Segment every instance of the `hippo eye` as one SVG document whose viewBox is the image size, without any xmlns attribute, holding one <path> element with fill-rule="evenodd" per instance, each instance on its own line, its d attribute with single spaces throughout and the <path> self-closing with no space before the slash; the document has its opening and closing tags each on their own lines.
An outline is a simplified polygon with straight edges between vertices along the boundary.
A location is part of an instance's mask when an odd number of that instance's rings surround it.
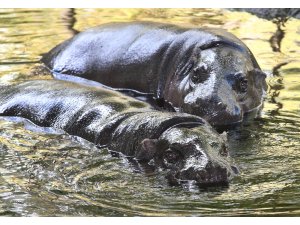
<svg viewBox="0 0 300 225">
<path fill-rule="evenodd" d="M 178 160 L 182 158 L 182 154 L 178 151 L 177 150 L 167 149 L 164 153 L 163 157 L 166 161 L 167 163 L 174 164 L 177 162 L 178 162 Z"/>
<path fill-rule="evenodd" d="M 246 77 L 241 73 L 238 73 L 234 75 L 235 83 L 234 81 L 233 88 L 234 90 L 240 93 L 246 93 L 247 91 L 248 85 L 248 81 Z"/>
<path fill-rule="evenodd" d="M 193 69 L 193 72 L 191 76 L 191 81 L 196 84 L 201 83 L 202 83 L 207 80 L 208 76 L 209 76 L 208 74 L 208 70 L 207 66 L 203 65 L 198 67 L 197 67 Z"/>
</svg>

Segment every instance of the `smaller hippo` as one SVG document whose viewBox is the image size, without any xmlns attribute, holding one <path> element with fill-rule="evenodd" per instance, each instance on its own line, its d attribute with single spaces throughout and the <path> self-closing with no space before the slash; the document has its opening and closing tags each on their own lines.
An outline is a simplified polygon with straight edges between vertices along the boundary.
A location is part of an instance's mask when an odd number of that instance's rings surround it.
<svg viewBox="0 0 300 225">
<path fill-rule="evenodd" d="M 155 167 L 165 168 L 169 171 L 167 177 L 171 184 L 190 179 L 201 185 L 218 185 L 227 184 L 235 173 L 228 158 L 228 153 L 224 139 L 205 121 L 199 117 L 182 113 L 162 112 L 153 110 L 148 104 L 127 96 L 123 95 L 118 92 L 97 87 L 93 87 L 65 81 L 53 80 L 37 80 L 0 88 L 0 116 L 16 116 L 25 118 L 40 126 L 47 127 L 53 127 L 83 138 L 101 147 L 106 147 L 113 151 L 120 152 L 127 156 L 134 157 L 139 161 L 154 163 Z"/>
<path fill-rule="evenodd" d="M 261 70 L 252 53 L 243 42 L 233 35 L 221 29 L 203 28 L 188 28 L 169 24 L 149 22 L 130 22 L 128 23 L 115 23 L 105 24 L 92 28 L 80 33 L 58 45 L 42 57 L 41 61 L 50 69 L 56 78 L 60 79 L 66 75 L 76 76 L 95 81 L 121 91 L 125 89 L 150 94 L 162 105 L 172 105 L 174 110 L 200 116 L 214 126 L 234 124 L 242 121 L 245 113 L 256 114 L 262 107 L 263 96 L 266 90 L 266 76 Z"/>
</svg>

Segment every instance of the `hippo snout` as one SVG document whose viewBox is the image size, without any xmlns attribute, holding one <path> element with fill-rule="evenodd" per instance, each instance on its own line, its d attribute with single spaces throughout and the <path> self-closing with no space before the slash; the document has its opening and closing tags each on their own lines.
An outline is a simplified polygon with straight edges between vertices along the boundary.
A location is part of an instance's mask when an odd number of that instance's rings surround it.
<svg viewBox="0 0 300 225">
<path fill-rule="evenodd" d="M 201 186 L 211 186 L 228 185 L 229 181 L 233 178 L 236 173 L 237 169 L 234 169 L 231 161 L 228 155 L 227 148 L 224 137 L 219 134 L 206 124 L 206 125 L 199 126 L 192 128 L 176 127 L 169 129 L 162 134 L 160 141 L 164 140 L 165 144 L 164 147 L 160 150 L 156 157 L 156 162 L 166 169 L 168 169 L 167 178 L 170 184 L 178 184 L 187 181 L 192 181 Z"/>
<path fill-rule="evenodd" d="M 196 166 L 192 166 L 186 169 L 180 171 L 178 175 L 177 176 L 180 180 L 184 181 L 185 180 L 195 180 L 198 185 L 203 186 L 228 185 L 231 175 L 231 171 L 229 171 L 230 169 L 220 166 L 222 165 L 215 164 L 212 162 L 208 162 L 204 168 L 199 168 Z"/>
<path fill-rule="evenodd" d="M 226 95 L 222 95 L 220 96 L 216 95 L 208 99 L 209 98 L 202 99 L 200 98 L 192 104 L 188 103 L 183 105 L 184 111 L 189 112 L 187 113 L 195 114 L 199 115 L 212 125 L 217 126 L 221 126 L 238 123 L 243 120 L 244 112 L 240 105 L 236 100 L 235 96 L 232 96 L 232 94 L 228 94 Z"/>
</svg>

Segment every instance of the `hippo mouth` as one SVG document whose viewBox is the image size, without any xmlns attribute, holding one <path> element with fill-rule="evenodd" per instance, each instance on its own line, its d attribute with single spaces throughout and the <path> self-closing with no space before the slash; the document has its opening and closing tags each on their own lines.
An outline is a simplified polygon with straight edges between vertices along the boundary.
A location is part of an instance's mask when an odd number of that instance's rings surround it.
<svg viewBox="0 0 300 225">
<path fill-rule="evenodd" d="M 212 130 L 202 129 L 203 125 L 192 123 L 187 123 L 185 124 L 181 124 L 171 128 L 164 132 L 160 138 L 160 142 L 165 142 L 164 146 L 160 145 L 158 153 L 155 156 L 155 162 L 163 168 L 168 170 L 167 171 L 166 177 L 170 185 L 178 185 L 187 182 L 192 182 L 200 186 L 227 186 L 232 178 L 237 173 L 238 169 L 234 170 L 233 166 L 228 158 L 228 153 L 225 141 L 222 136 Z M 189 138 L 185 139 L 188 135 Z"/>
<path fill-rule="evenodd" d="M 192 114 L 196 112 L 199 115 L 204 119 L 210 124 L 214 126 L 226 126 L 238 124 L 242 122 L 244 118 L 244 114 L 239 106 L 234 106 L 234 108 L 229 112 L 228 108 L 226 106 L 222 105 L 217 105 L 219 106 L 215 107 L 214 108 L 212 104 L 211 108 L 201 107 L 194 107 L 196 108 L 190 110 Z"/>
<path fill-rule="evenodd" d="M 222 127 L 233 126 L 233 127 L 243 122 L 243 121 L 256 118 L 258 116 L 262 109 L 264 104 L 263 98 L 263 96 L 261 101 L 257 102 L 257 104 L 250 107 L 247 107 L 242 103 L 231 106 L 229 108 L 222 104 L 220 104 L 216 107 L 213 107 L 213 103 L 211 107 L 212 108 L 206 109 L 206 107 L 195 107 L 194 109 L 190 108 L 190 110 L 192 114 L 196 112 L 199 115 L 209 123 L 215 127 Z"/>
<path fill-rule="evenodd" d="M 181 183 L 191 182 L 191 181 L 195 183 L 197 186 L 202 187 L 228 186 L 230 181 L 232 177 L 232 172 L 230 169 L 223 167 L 219 165 L 214 165 L 210 162 L 206 167 L 200 170 L 191 167 L 191 168 L 184 170 L 173 172 L 175 171 L 170 171 L 167 175 L 166 177 L 171 185 L 177 185 Z"/>
</svg>

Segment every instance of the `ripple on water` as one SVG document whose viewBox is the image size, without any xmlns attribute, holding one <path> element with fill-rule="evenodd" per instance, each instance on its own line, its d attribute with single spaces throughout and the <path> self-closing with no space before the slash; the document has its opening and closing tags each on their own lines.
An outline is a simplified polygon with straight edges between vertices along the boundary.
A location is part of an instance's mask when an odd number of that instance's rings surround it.
<svg viewBox="0 0 300 225">
<path fill-rule="evenodd" d="M 165 216 L 193 216 L 222 215 L 226 216 L 253 215 L 300 215 L 300 170 L 299 166 L 300 148 L 300 122 L 299 43 L 298 45 L 300 21 L 292 19 L 284 25 L 285 35 L 281 48 L 282 52 L 272 52 L 269 40 L 276 30 L 276 25 L 271 22 L 246 13 L 214 9 L 82 9 L 75 10 L 67 9 L 40 10 L 8 9 L 0 9 L 0 84 L 6 85 L 32 79 L 51 79 L 49 74 L 35 64 L 43 53 L 80 30 L 102 23 L 116 21 L 147 20 L 163 22 L 170 17 L 174 23 L 225 28 L 242 38 L 253 52 L 262 68 L 271 74 L 268 79 L 269 90 L 261 118 L 229 132 L 230 152 L 240 170 L 240 175 L 234 178 L 228 187 L 202 189 L 190 183 L 182 184 L 182 187 L 172 187 L 167 184 L 163 171 L 153 171 L 139 172 L 137 165 L 123 157 L 112 157 L 107 149 L 99 149 L 90 143 L 79 138 L 72 137 L 50 129 L 41 129 L 28 123 L 0 120 L 0 216 L 62 216 L 66 215 L 79 216 Z"/>
</svg>

